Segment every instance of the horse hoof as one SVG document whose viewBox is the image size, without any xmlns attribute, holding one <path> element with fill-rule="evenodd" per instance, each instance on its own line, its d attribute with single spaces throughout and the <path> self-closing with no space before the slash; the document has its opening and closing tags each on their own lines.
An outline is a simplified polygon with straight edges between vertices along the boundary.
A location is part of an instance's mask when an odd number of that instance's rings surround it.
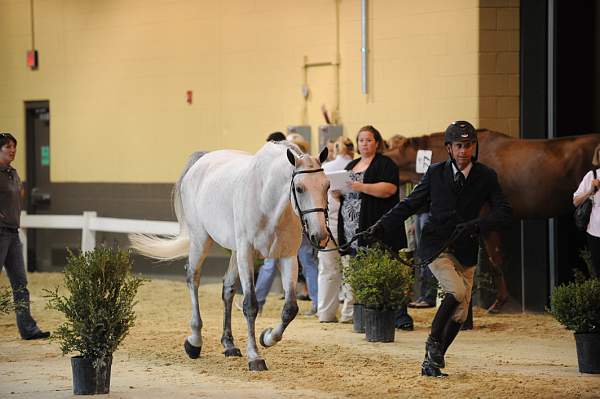
<svg viewBox="0 0 600 399">
<path fill-rule="evenodd" d="M 501 313 L 503 307 L 506 303 L 508 301 L 508 297 L 504 299 L 498 299 L 487 309 L 487 313 L 492 314 L 497 314 Z"/>
<path fill-rule="evenodd" d="M 262 359 L 256 359 L 258 360 L 249 361 L 249 370 L 252 371 L 264 371 L 268 370 L 268 369 L 264 360 Z"/>
<path fill-rule="evenodd" d="M 236 348 L 229 348 L 231 349 L 227 349 L 222 353 L 226 356 L 224 357 L 241 357 L 242 355 L 240 349 Z"/>
<path fill-rule="evenodd" d="M 273 345 L 268 345 L 266 344 L 264 339 L 266 334 L 270 334 L 272 330 L 272 328 L 268 328 L 264 330 L 263 330 L 260 336 L 259 341 L 262 346 L 266 348 L 271 346 Z"/>
<path fill-rule="evenodd" d="M 184 347 L 185 351 L 190 358 L 193 359 L 197 359 L 200 355 L 201 351 L 201 347 L 197 347 L 190 344 L 187 339 L 186 339 L 184 343 Z"/>
</svg>

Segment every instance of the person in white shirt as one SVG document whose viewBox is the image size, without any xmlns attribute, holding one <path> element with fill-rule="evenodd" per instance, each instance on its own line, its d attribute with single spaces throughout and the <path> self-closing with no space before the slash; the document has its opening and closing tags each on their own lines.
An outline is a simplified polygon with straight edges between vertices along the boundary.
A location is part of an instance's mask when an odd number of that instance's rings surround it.
<svg viewBox="0 0 600 399">
<path fill-rule="evenodd" d="M 600 187 L 600 145 L 595 148 L 592 164 L 596 172 L 594 175 L 594 170 L 589 171 L 583 178 L 573 196 L 573 203 L 576 207 L 592 196 L 593 205 L 588 226 L 586 230 L 587 236 L 588 246 L 591 253 L 592 263 L 592 270 L 589 270 L 593 277 L 600 278 Z"/>
<path fill-rule="evenodd" d="M 336 314 L 338 309 L 340 288 L 342 281 L 342 276 L 340 262 L 340 254 L 336 251 L 318 253 L 318 304 L 317 315 L 320 322 L 337 322 Z M 354 159 L 354 146 L 350 138 L 345 137 L 341 137 L 334 143 L 334 160 L 323 164 L 323 168 L 326 173 L 335 171 L 344 170 L 345 166 Z M 337 234 L 338 214 L 340 203 L 328 192 L 328 208 L 329 225 L 332 226 L 331 231 L 337 243 Z M 346 304 L 350 302 L 345 300 L 342 308 L 341 321 L 352 321 L 352 307 Z M 330 241 L 328 248 L 333 248 L 334 244 Z"/>
</svg>

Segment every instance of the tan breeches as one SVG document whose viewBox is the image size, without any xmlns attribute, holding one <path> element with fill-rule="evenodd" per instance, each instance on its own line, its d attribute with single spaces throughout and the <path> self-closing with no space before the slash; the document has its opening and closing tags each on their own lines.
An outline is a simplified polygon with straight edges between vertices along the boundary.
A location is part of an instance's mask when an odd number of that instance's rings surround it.
<svg viewBox="0 0 600 399">
<path fill-rule="evenodd" d="M 438 281 L 444 292 L 452 294 L 459 303 L 451 318 L 455 321 L 461 323 L 466 320 L 471 299 L 471 294 L 475 270 L 475 266 L 462 266 L 453 254 L 445 252 L 429 264 L 429 268 Z"/>
</svg>

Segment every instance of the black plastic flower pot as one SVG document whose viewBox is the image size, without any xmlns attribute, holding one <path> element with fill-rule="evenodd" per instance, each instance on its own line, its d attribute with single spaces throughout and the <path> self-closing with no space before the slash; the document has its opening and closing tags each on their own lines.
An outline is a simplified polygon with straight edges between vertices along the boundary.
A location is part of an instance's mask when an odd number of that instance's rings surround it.
<svg viewBox="0 0 600 399">
<path fill-rule="evenodd" d="M 361 304 L 353 304 L 353 332 L 358 333 L 365 333 L 365 320 L 364 311 L 365 307 Z"/>
<path fill-rule="evenodd" d="M 365 327 L 366 339 L 370 342 L 394 342 L 395 336 L 395 327 L 396 311 L 385 309 L 381 310 L 365 307 Z"/>
<path fill-rule="evenodd" d="M 73 376 L 73 393 L 76 395 L 108 394 L 110 389 L 111 366 L 112 362 L 112 356 L 108 356 L 95 362 L 96 359 L 86 358 L 79 356 L 71 357 L 71 361 Z"/>
<path fill-rule="evenodd" d="M 600 333 L 574 333 L 575 338 L 579 369 L 580 373 L 600 374 Z"/>
</svg>

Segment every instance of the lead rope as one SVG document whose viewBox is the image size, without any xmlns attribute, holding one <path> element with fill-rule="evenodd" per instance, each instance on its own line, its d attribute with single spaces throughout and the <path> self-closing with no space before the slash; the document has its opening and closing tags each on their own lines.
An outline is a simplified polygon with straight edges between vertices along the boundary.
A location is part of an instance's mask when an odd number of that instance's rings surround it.
<svg viewBox="0 0 600 399">
<path fill-rule="evenodd" d="M 445 241 L 441 248 L 428 258 L 416 264 L 406 262 L 401 258 L 397 258 L 400 262 L 409 267 L 416 269 L 420 269 L 427 266 L 435 259 L 444 252 L 460 237 L 455 230 L 452 234 L 449 239 Z M 339 247 L 330 230 L 328 225 L 327 227 L 328 232 L 330 235 L 332 240 L 336 246 L 335 248 L 322 249 L 316 248 L 311 241 L 311 245 L 320 252 L 344 251 L 348 249 L 353 242 L 362 236 L 367 232 L 365 230 L 354 235 L 350 241 L 340 246 Z M 390 247 L 381 241 L 378 240 L 381 245 L 390 252 L 395 252 Z"/>
<path fill-rule="evenodd" d="M 346 251 L 351 245 L 355 241 L 366 234 L 366 231 L 364 231 L 357 233 L 346 243 L 342 245 L 338 245 L 330 229 L 328 219 L 328 207 L 324 208 L 315 208 L 304 211 L 300 208 L 297 198 L 295 189 L 294 178 L 297 174 L 323 172 L 323 168 L 318 169 L 298 171 L 294 171 L 292 177 L 290 184 L 290 189 L 296 207 L 300 215 L 302 230 L 304 235 L 313 248 L 320 252 Z M 327 241 L 323 247 L 315 244 L 311 241 L 307 231 L 306 221 L 304 220 L 303 215 L 312 212 L 323 212 L 324 214 L 328 235 Z M 440 250 L 426 260 L 416 264 L 410 264 L 399 258 L 400 262 L 412 268 L 419 269 L 427 265 L 436 258 L 450 246 L 458 237 L 455 230 L 447 241 L 443 245 Z M 330 240 L 334 243 L 335 247 L 333 248 L 326 248 L 326 247 Z M 391 248 L 381 241 L 380 242 L 388 251 L 393 252 Z"/>
</svg>

